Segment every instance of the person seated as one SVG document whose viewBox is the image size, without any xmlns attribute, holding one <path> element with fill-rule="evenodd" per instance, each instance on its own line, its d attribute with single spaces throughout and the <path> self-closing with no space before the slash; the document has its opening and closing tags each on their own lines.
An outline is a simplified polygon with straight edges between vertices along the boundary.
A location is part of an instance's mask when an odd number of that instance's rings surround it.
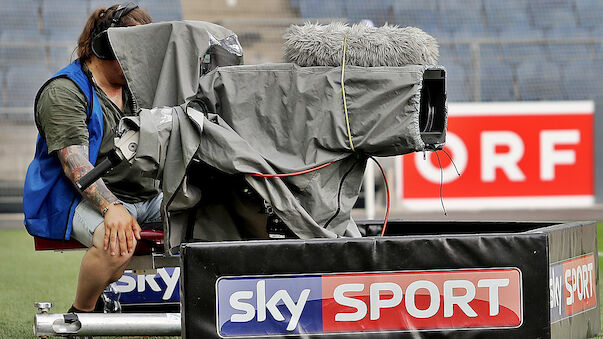
<svg viewBox="0 0 603 339">
<path fill-rule="evenodd" d="M 40 88 L 34 105 L 36 126 L 39 132 L 35 157 L 29 167 L 25 182 L 24 199 L 25 225 L 31 235 L 55 239 L 75 239 L 89 248 L 82 258 L 75 299 L 69 312 L 93 311 L 101 293 L 108 285 L 121 277 L 134 252 L 141 229 L 140 224 L 161 221 L 160 207 L 162 198 L 158 180 L 142 176 L 125 162 L 116 167 L 83 191 L 78 191 L 73 185 L 113 150 L 116 127 L 122 117 L 137 114 L 137 108 L 128 87 L 122 70 L 108 42 L 107 29 L 111 27 L 135 26 L 153 22 L 148 13 L 136 5 L 128 4 L 96 9 L 88 19 L 77 43 L 77 59 L 57 73 Z"/>
</svg>

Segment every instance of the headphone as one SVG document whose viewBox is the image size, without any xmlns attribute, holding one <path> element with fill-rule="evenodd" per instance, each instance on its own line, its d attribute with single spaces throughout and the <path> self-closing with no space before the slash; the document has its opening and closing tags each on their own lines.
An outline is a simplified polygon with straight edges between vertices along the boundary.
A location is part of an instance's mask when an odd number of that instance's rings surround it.
<svg viewBox="0 0 603 339">
<path fill-rule="evenodd" d="M 90 45 L 91 49 L 94 55 L 100 59 L 105 60 L 117 60 L 109 41 L 107 32 L 110 27 L 120 27 L 120 22 L 123 17 L 139 6 L 131 2 L 124 5 L 119 5 L 119 7 L 113 11 L 111 15 L 106 18 L 96 25 L 92 35 L 93 36 Z"/>
</svg>

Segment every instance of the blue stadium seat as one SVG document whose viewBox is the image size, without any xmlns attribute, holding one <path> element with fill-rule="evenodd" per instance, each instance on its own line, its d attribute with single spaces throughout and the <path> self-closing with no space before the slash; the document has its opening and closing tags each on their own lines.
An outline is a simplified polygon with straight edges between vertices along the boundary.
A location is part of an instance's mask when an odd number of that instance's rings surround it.
<svg viewBox="0 0 603 339">
<path fill-rule="evenodd" d="M 484 35 L 481 0 L 439 0 L 439 9 L 440 29 L 444 32 L 449 32 L 450 36 L 461 37 L 476 37 Z"/>
<path fill-rule="evenodd" d="M 603 9 L 603 2 L 600 0 L 576 0 L 575 2 L 577 18 L 579 26 L 586 28 L 593 28 L 602 25 Z"/>
<path fill-rule="evenodd" d="M 568 61 L 562 69 L 563 73 L 563 84 L 567 99 L 572 100 L 596 99 L 603 97 L 603 84 L 601 80 L 603 77 L 603 62 L 601 59 L 587 58 L 577 58 Z"/>
<path fill-rule="evenodd" d="M 65 46 L 51 46 L 49 50 L 49 59 L 48 66 L 49 70 L 55 72 L 59 70 L 67 65 L 71 62 L 73 56 L 73 59 L 77 58 L 77 54 L 73 52 L 73 48 Z"/>
<path fill-rule="evenodd" d="M 127 1 L 109 0 L 89 0 L 89 6 L 88 4 L 89 12 L 91 13 L 95 10 L 99 8 L 107 8 L 119 3 L 127 3 L 125 2 Z M 140 0 L 129 0 L 129 1 L 126 2 L 131 2 L 138 4 L 142 3 L 141 2 Z"/>
<path fill-rule="evenodd" d="M 530 19 L 528 15 L 528 11 L 527 0 L 515 0 L 511 1 L 491 0 L 483 0 L 486 25 L 488 31 L 500 34 L 501 32 L 514 31 L 519 33 L 533 31 L 530 27 Z"/>
<path fill-rule="evenodd" d="M 5 81 L 5 72 L 3 68 L 1 66 L 0 68 L 0 107 L 2 107 L 6 106 L 3 101 L 3 94 L 5 91 L 4 87 Z"/>
<path fill-rule="evenodd" d="M 367 19 L 371 20 L 376 26 L 380 26 L 387 22 L 388 23 L 393 22 L 392 11 L 392 3 L 388 0 L 376 0 L 372 1 L 356 0 L 349 0 L 346 2 L 348 19 L 352 22 L 359 22 L 360 20 Z"/>
<path fill-rule="evenodd" d="M 519 65 L 517 72 L 518 93 L 520 100 L 563 100 L 565 97 L 561 82 L 562 79 L 559 65 L 551 63 L 539 58 L 529 58 Z"/>
<path fill-rule="evenodd" d="M 526 42 L 528 43 L 505 43 L 500 45 L 501 55 L 502 61 L 512 66 L 516 66 L 521 63 L 527 58 L 534 58 L 542 60 L 546 60 L 547 54 L 546 44 L 540 43 Z"/>
<path fill-rule="evenodd" d="M 467 77 L 466 72 L 462 65 L 450 61 L 450 62 L 443 60 L 442 64 L 443 64 L 446 70 L 446 88 L 449 101 L 469 101 L 470 96 L 469 93 L 469 80 Z"/>
<path fill-rule="evenodd" d="M 182 11 L 180 0 L 145 0 L 140 2 L 140 7 L 146 10 L 149 14 L 153 20 L 153 22 L 168 21 L 182 20 L 183 16 Z"/>
<path fill-rule="evenodd" d="M 33 109 L 33 105 L 36 94 L 39 88 L 52 74 L 45 66 L 35 65 L 24 65 L 10 68 L 6 74 L 6 81 L 4 106 L 9 107 L 28 107 Z"/>
<path fill-rule="evenodd" d="M 44 32 L 51 34 L 58 31 L 65 32 L 72 32 L 75 34 L 80 34 L 89 15 L 88 8 L 88 2 L 80 0 L 44 0 L 42 4 L 42 24 Z"/>
<path fill-rule="evenodd" d="M 416 1 L 412 0 L 399 0 L 393 2 L 393 12 L 395 24 L 396 24 L 402 27 L 411 26 L 420 28 L 437 38 L 441 37 L 441 30 L 439 26 L 439 14 L 437 10 L 437 5 L 436 1 L 432 0 Z"/>
<path fill-rule="evenodd" d="M 554 62 L 566 62 L 578 58 L 589 58 L 594 56 L 595 50 L 595 44 L 590 43 L 558 43 L 550 42 L 547 47 L 548 59 Z"/>
<path fill-rule="evenodd" d="M 501 51 L 502 47 L 500 43 L 484 43 L 479 45 L 479 52 L 480 60 L 486 60 L 490 59 L 499 58 L 501 57 Z"/>
<path fill-rule="evenodd" d="M 31 64 L 46 65 L 46 54 L 45 43 L 46 39 L 43 35 L 36 31 L 4 30 L 0 36 L 0 62 L 3 66 L 8 67 L 19 65 L 27 65 Z"/>
<path fill-rule="evenodd" d="M 441 43 L 439 46 L 440 64 L 443 64 L 443 60 L 454 60 L 456 56 L 454 45 L 447 43 Z"/>
<path fill-rule="evenodd" d="M 480 66 L 480 74 L 481 96 L 481 101 L 510 101 L 515 100 L 513 73 L 513 69 L 496 59 L 486 59 L 481 61 Z"/>
<path fill-rule="evenodd" d="M 573 4 L 574 0 L 531 0 L 528 5 L 535 27 L 546 30 L 551 28 L 563 26 L 567 27 L 576 26 L 576 19 L 574 15 Z"/>
<path fill-rule="evenodd" d="M 592 37 L 592 32 L 591 34 L 590 28 L 580 27 L 582 26 L 576 26 L 572 23 L 566 25 L 562 24 L 548 29 L 544 31 L 544 37 L 549 38 L 587 38 Z M 603 13 L 600 14 L 603 15 Z"/>
<path fill-rule="evenodd" d="M 0 11 L 0 31 L 9 30 L 19 30 L 38 31 L 38 14 L 40 6 L 39 1 L 33 0 L 20 0 L 18 1 L 2 1 L 1 6 L 3 7 Z"/>
<path fill-rule="evenodd" d="M 299 0 L 300 14 L 302 18 L 316 19 L 317 18 L 347 18 L 346 5 L 345 0 L 331 0 L 327 1 L 321 0 Z"/>
</svg>

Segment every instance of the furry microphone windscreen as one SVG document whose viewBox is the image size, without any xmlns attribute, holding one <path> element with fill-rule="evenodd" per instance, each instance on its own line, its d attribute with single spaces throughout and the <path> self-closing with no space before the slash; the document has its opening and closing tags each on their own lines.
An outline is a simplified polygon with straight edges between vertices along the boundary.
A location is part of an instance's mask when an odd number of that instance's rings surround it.
<svg viewBox="0 0 603 339">
<path fill-rule="evenodd" d="M 435 38 L 416 27 L 402 27 L 387 25 L 380 27 L 372 27 L 362 24 L 357 24 L 350 26 L 344 23 L 336 22 L 325 25 L 307 23 L 301 26 L 295 25 L 290 26 L 284 35 L 284 60 L 302 66 L 340 66 L 343 55 L 344 37 L 346 41 L 346 64 L 366 67 L 387 66 L 397 67 L 407 65 L 437 65 L 439 56 L 438 44 Z"/>
</svg>

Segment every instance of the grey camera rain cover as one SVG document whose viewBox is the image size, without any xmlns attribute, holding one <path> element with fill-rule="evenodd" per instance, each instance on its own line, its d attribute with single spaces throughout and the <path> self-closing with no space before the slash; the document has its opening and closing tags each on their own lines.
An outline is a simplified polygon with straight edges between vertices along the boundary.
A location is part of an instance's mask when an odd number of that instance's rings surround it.
<svg viewBox="0 0 603 339">
<path fill-rule="evenodd" d="M 301 238 L 361 236 L 350 214 L 359 193 L 367 156 L 390 156 L 426 150 L 419 131 L 419 107 L 423 73 L 434 66 L 412 65 L 400 67 L 362 67 L 346 65 L 344 79 L 347 107 L 353 150 L 349 142 L 342 94 L 341 67 L 303 67 L 288 63 L 220 67 L 199 78 L 200 59 L 210 45 L 212 38 L 221 40 L 233 35 L 231 31 L 207 22 L 169 22 L 109 30 L 109 38 L 137 103 L 141 108 L 140 117 L 146 127 L 140 137 L 141 149 L 136 156 L 157 165 L 164 193 L 164 212 L 172 215 L 166 223 L 166 248 L 176 248 L 184 238 L 185 218 L 175 216 L 190 215 L 199 198 L 194 187 L 187 187 L 185 176 L 195 176 L 194 172 L 187 172 L 190 162 L 196 160 L 203 162 L 222 172 L 244 174 L 247 182 L 274 210 L 295 234 Z M 219 220 L 198 220 L 205 240 L 237 239 L 236 228 L 228 228 Z M 174 106 L 172 124 L 163 124 L 171 133 L 159 133 L 153 126 L 153 107 Z M 249 174 L 289 173 L 310 169 L 329 162 L 334 164 L 303 175 L 281 178 L 256 177 Z M 186 116 L 187 104 L 192 101 L 203 102 L 202 124 Z M 166 139 L 147 143 L 166 145 L 159 150 L 155 147 L 144 147 L 145 140 Z M 195 215 L 200 219 L 212 219 L 211 215 Z M 225 227 L 219 230 L 211 227 Z"/>
</svg>

